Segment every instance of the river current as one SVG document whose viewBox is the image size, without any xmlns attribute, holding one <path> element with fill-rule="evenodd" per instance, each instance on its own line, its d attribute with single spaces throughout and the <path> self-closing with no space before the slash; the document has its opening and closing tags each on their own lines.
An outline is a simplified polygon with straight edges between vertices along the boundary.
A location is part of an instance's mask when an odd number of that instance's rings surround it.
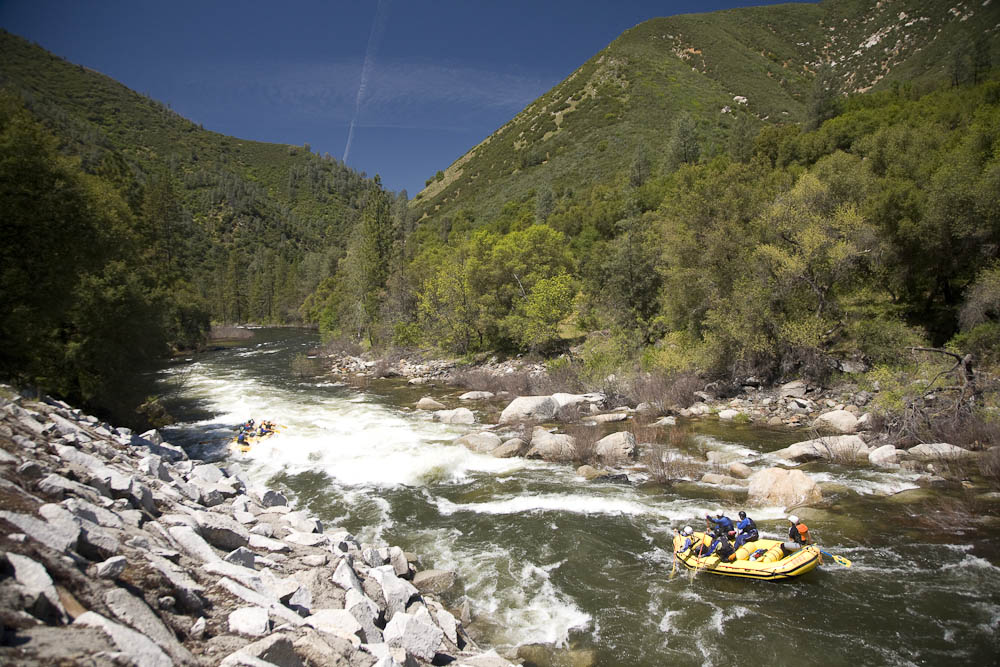
<svg viewBox="0 0 1000 667">
<path fill-rule="evenodd" d="M 852 560 L 850 569 L 830 562 L 799 579 L 783 582 L 754 581 L 672 570 L 671 531 L 688 523 L 698 528 L 707 512 L 722 508 L 732 517 L 742 508 L 740 492 L 693 482 L 668 489 L 650 484 L 585 483 L 572 467 L 522 459 L 494 459 L 451 444 L 456 437 L 479 427 L 443 425 L 411 407 L 422 395 L 433 395 L 451 408 L 459 405 L 455 388 L 414 389 L 399 382 L 374 382 L 362 391 L 324 378 L 299 377 L 292 372 L 292 360 L 319 344 L 315 333 L 296 330 L 260 330 L 245 346 L 205 353 L 170 366 L 162 375 L 179 399 L 173 410 L 185 421 L 164 431 L 167 438 L 199 457 L 222 456 L 234 425 L 249 418 L 274 420 L 284 428 L 238 461 L 253 479 L 282 489 L 331 528 L 339 525 L 369 542 L 395 544 L 419 555 L 422 567 L 455 570 L 460 582 L 443 600 L 456 611 L 467 603 L 472 615 L 471 634 L 504 654 L 535 645 L 531 659 L 554 665 L 636 666 L 709 664 L 846 665 L 997 664 L 1000 653 L 1000 530 L 956 536 L 932 532 L 918 520 L 924 507 L 914 475 L 810 464 L 806 471 L 823 484 L 825 503 L 808 515 L 810 530 L 824 549 Z M 768 453 L 803 437 L 783 432 L 708 423 L 696 429 L 695 454 L 716 448 L 743 454 L 754 468 L 767 467 Z M 765 536 L 778 537 L 785 531 L 784 507 L 747 508 Z"/>
</svg>

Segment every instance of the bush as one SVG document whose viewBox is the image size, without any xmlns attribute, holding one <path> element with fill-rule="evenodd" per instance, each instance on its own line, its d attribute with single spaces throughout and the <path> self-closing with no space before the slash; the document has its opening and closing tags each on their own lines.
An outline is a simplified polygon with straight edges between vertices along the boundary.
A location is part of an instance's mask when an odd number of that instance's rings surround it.
<svg viewBox="0 0 1000 667">
<path fill-rule="evenodd" d="M 979 466 L 980 472 L 986 481 L 995 488 L 1000 489 L 1000 449 L 993 448 L 983 453 L 979 460 Z"/>
</svg>

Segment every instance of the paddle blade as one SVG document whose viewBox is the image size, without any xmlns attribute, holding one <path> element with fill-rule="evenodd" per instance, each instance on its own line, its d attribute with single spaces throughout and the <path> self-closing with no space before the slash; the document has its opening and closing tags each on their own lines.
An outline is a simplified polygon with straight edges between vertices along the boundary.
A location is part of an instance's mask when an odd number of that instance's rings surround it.
<svg viewBox="0 0 1000 667">
<path fill-rule="evenodd" d="M 844 557 L 839 555 L 833 555 L 832 557 L 834 561 L 843 566 L 849 568 L 851 567 L 852 563 L 851 561 Z"/>
</svg>

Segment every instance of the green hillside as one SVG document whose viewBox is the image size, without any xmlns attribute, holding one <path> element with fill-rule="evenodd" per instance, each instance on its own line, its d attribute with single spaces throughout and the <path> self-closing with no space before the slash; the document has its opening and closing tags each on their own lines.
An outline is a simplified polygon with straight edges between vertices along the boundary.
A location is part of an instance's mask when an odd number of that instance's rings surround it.
<svg viewBox="0 0 1000 667">
<path fill-rule="evenodd" d="M 152 99 L 142 96 L 98 72 L 69 63 L 5 31 L 0 33 L 0 87 L 19 96 L 37 119 L 58 137 L 60 153 L 79 157 L 81 169 L 114 181 L 135 205 L 153 175 L 166 171 L 183 211 L 190 221 L 194 281 L 209 304 L 213 318 L 220 321 L 288 322 L 298 320 L 298 307 L 319 282 L 331 274 L 357 221 L 370 180 L 329 156 L 314 155 L 308 148 L 243 140 L 205 130 Z"/>
<path fill-rule="evenodd" d="M 888 89 L 900 83 L 923 91 L 955 76 L 964 81 L 982 76 L 983 62 L 996 62 L 1000 54 L 996 31 L 1000 10 L 991 3 L 946 3 L 924 0 L 881 2 L 874 0 L 829 0 L 816 4 L 790 4 L 654 19 L 629 30 L 457 161 L 415 197 L 411 205 L 418 216 L 428 216 L 433 221 L 463 209 L 480 222 L 495 217 L 505 202 L 522 198 L 541 186 L 552 188 L 558 195 L 618 179 L 640 155 L 656 170 L 673 169 L 669 148 L 681 117 L 689 118 L 704 157 L 727 152 L 734 132 L 743 125 L 812 122 L 828 110 L 815 95 L 819 83 L 828 84 L 833 95 Z"/>
</svg>

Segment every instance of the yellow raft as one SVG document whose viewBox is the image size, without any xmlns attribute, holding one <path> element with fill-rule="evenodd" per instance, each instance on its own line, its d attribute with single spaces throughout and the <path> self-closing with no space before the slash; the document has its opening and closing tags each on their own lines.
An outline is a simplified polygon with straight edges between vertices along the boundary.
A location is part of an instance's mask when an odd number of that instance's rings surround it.
<svg viewBox="0 0 1000 667">
<path fill-rule="evenodd" d="M 238 436 L 231 441 L 228 446 L 230 451 L 234 453 L 246 453 L 250 451 L 252 446 L 259 443 L 275 434 L 278 430 L 273 430 L 261 435 L 257 434 L 245 436 L 243 444 L 239 442 Z"/>
<path fill-rule="evenodd" d="M 716 555 L 701 557 L 697 556 L 692 548 L 679 552 L 683 546 L 686 538 L 678 533 L 674 537 L 674 549 L 677 560 L 690 570 L 704 571 L 718 575 L 768 580 L 777 580 L 799 576 L 815 569 L 821 562 L 820 548 L 810 544 L 791 554 L 786 556 L 782 549 L 782 542 L 763 538 L 747 543 L 736 552 L 736 561 L 723 561 Z M 703 543 L 711 544 L 712 536 L 697 532 L 691 536 L 696 545 Z M 762 549 L 766 551 L 755 560 L 749 560 L 750 555 Z"/>
</svg>

